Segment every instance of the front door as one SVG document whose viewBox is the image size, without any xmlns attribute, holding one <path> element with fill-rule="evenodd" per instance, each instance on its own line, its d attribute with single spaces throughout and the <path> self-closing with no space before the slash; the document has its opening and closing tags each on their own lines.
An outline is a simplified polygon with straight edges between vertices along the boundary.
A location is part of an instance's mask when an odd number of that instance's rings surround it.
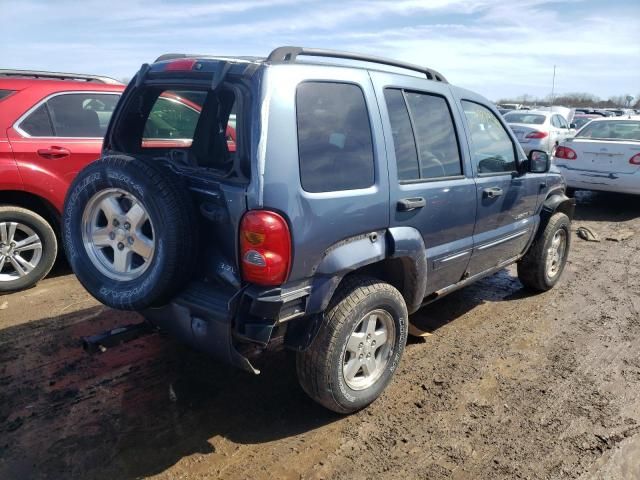
<svg viewBox="0 0 640 480">
<path fill-rule="evenodd" d="M 524 160 L 524 155 L 496 113 L 490 108 L 478 102 L 462 99 L 460 103 L 466 122 L 476 185 L 476 194 L 478 207 L 474 233 L 474 248 L 468 270 L 470 276 L 486 271 L 516 257 L 524 251 L 537 224 L 536 219 L 537 202 L 539 193 L 544 186 L 544 175 L 532 174 L 518 174 L 517 163 Z"/>
<path fill-rule="evenodd" d="M 405 226 L 413 227 L 421 233 L 426 249 L 428 268 L 428 294 L 458 282 L 463 278 L 470 258 L 473 246 L 473 231 L 476 213 L 475 186 L 470 170 L 467 153 L 460 145 L 459 136 L 463 135 L 460 125 L 460 119 L 447 85 L 429 81 L 376 72 L 371 72 L 383 113 L 383 125 L 387 147 L 390 184 L 390 227 Z"/>
</svg>

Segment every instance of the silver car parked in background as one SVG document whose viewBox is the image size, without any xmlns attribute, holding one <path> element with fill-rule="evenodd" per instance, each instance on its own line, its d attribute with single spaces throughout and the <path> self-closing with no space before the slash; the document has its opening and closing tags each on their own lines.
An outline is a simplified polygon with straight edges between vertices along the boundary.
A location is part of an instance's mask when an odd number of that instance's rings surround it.
<svg viewBox="0 0 640 480">
<path fill-rule="evenodd" d="M 542 111 L 533 110 L 529 111 L 513 111 L 504 115 L 504 118 L 511 128 L 516 136 L 519 142 L 527 154 L 532 150 L 542 150 L 551 154 L 554 147 L 566 139 L 574 136 L 575 130 L 562 115 L 551 111 Z"/>
</svg>

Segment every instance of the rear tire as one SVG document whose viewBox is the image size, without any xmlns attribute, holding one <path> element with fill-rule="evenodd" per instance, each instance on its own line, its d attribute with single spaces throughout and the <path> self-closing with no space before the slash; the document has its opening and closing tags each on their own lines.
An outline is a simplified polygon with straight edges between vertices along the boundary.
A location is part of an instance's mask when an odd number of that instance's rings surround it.
<svg viewBox="0 0 640 480">
<path fill-rule="evenodd" d="M 306 393 L 314 400 L 334 412 L 346 414 L 360 410 L 378 398 L 390 381 L 400 361 L 407 340 L 408 314 L 403 297 L 393 286 L 372 277 L 353 276 L 345 279 L 339 288 L 324 315 L 324 321 L 310 347 L 305 351 L 297 353 L 296 365 L 299 382 Z"/>
<path fill-rule="evenodd" d="M 519 279 L 523 285 L 537 291 L 546 291 L 551 289 L 559 280 L 566 264 L 570 248 L 571 232 L 570 227 L 571 223 L 568 216 L 559 212 L 552 215 L 541 235 L 536 239 L 522 259 L 518 262 L 517 269 Z"/>
<path fill-rule="evenodd" d="M 181 178 L 166 167 L 153 162 L 122 155 L 105 157 L 91 164 L 81 171 L 72 184 L 67 195 L 63 220 L 63 240 L 68 259 L 75 274 L 86 289 L 99 301 L 114 308 L 126 310 L 140 310 L 168 302 L 189 280 L 194 270 L 198 251 L 198 223 L 190 193 L 182 184 Z"/>
<path fill-rule="evenodd" d="M 49 273 L 54 264 L 57 254 L 58 246 L 55 234 L 51 226 L 44 218 L 32 211 L 15 206 L 1 206 L 0 211 L 0 292 L 6 292 L 17 291 L 32 287 Z"/>
</svg>

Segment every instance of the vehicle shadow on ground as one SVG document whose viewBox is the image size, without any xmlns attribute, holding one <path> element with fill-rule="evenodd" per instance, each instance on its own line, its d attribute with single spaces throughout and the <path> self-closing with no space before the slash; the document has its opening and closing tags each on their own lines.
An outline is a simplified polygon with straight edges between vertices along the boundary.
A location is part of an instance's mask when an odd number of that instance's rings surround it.
<svg viewBox="0 0 640 480">
<path fill-rule="evenodd" d="M 342 418 L 317 405 L 307 398 L 298 385 L 292 360 L 285 352 L 267 354 L 262 362 L 263 374 L 256 376 L 227 367 L 155 334 L 91 357 L 80 348 L 80 338 L 121 324 L 139 321 L 139 316 L 96 306 L 80 312 L 6 328 L 0 331 L 0 478 L 137 478 L 161 473 L 184 457 L 200 452 L 225 455 L 229 452 L 216 452 L 209 440 L 219 435 L 237 444 L 253 444 L 277 440 L 311 430 Z"/>
<path fill-rule="evenodd" d="M 640 217 L 640 202 L 638 196 L 604 192 L 577 191 L 575 194 L 576 204 L 576 208 L 574 218 L 575 222 L 586 221 L 625 222 Z"/>
<path fill-rule="evenodd" d="M 422 308 L 410 316 L 410 322 L 421 330 L 430 333 L 459 318 L 485 302 L 491 302 L 512 301 L 527 297 L 536 293 L 524 288 L 516 276 L 514 269 L 504 269 L 462 289 L 454 292 L 433 303 Z M 409 343 L 422 343 L 422 339 L 418 337 L 409 337 Z"/>
</svg>

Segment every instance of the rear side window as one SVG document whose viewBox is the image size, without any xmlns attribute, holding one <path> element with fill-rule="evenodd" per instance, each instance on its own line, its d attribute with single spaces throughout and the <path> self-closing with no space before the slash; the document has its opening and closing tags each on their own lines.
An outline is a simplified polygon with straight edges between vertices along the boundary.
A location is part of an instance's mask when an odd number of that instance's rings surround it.
<svg viewBox="0 0 640 480">
<path fill-rule="evenodd" d="M 36 109 L 23 120 L 19 125 L 19 129 L 31 136 L 36 137 L 53 136 L 53 131 L 46 105 L 43 104 Z"/>
<path fill-rule="evenodd" d="M 0 100 L 1 100 L 7 97 L 16 91 L 14 90 L 12 90 L 0 89 Z"/>
<path fill-rule="evenodd" d="M 99 138 L 104 136 L 111 116 L 119 98 L 119 94 L 88 93 L 67 93 L 54 96 L 41 105 L 25 118 L 19 125 L 19 129 L 33 137 L 53 136 L 61 137 Z"/>
<path fill-rule="evenodd" d="M 424 179 L 435 179 L 463 175 L 457 137 L 449 106 L 442 96 L 413 92 L 404 92 L 398 89 L 385 89 L 385 96 L 392 129 L 399 181 L 406 181 Z"/>
<path fill-rule="evenodd" d="M 299 85 L 296 94 L 296 103 L 300 170 L 301 183 L 304 190 L 310 192 L 336 191 L 365 188 L 374 184 L 374 164 L 373 145 L 370 122 L 363 92 L 360 87 L 352 84 L 320 82 L 306 82 Z"/>
<path fill-rule="evenodd" d="M 462 101 L 463 108 L 471 134 L 471 143 L 472 159 L 478 174 L 504 173 L 516 171 L 515 148 L 508 133 L 492 111 L 486 107 L 471 101 Z"/>
<path fill-rule="evenodd" d="M 120 96 L 116 94 L 84 93 L 74 93 L 70 94 L 57 95 L 46 102 L 51 116 L 55 137 L 75 137 L 98 138 L 104 136 L 111 116 Z"/>
</svg>

